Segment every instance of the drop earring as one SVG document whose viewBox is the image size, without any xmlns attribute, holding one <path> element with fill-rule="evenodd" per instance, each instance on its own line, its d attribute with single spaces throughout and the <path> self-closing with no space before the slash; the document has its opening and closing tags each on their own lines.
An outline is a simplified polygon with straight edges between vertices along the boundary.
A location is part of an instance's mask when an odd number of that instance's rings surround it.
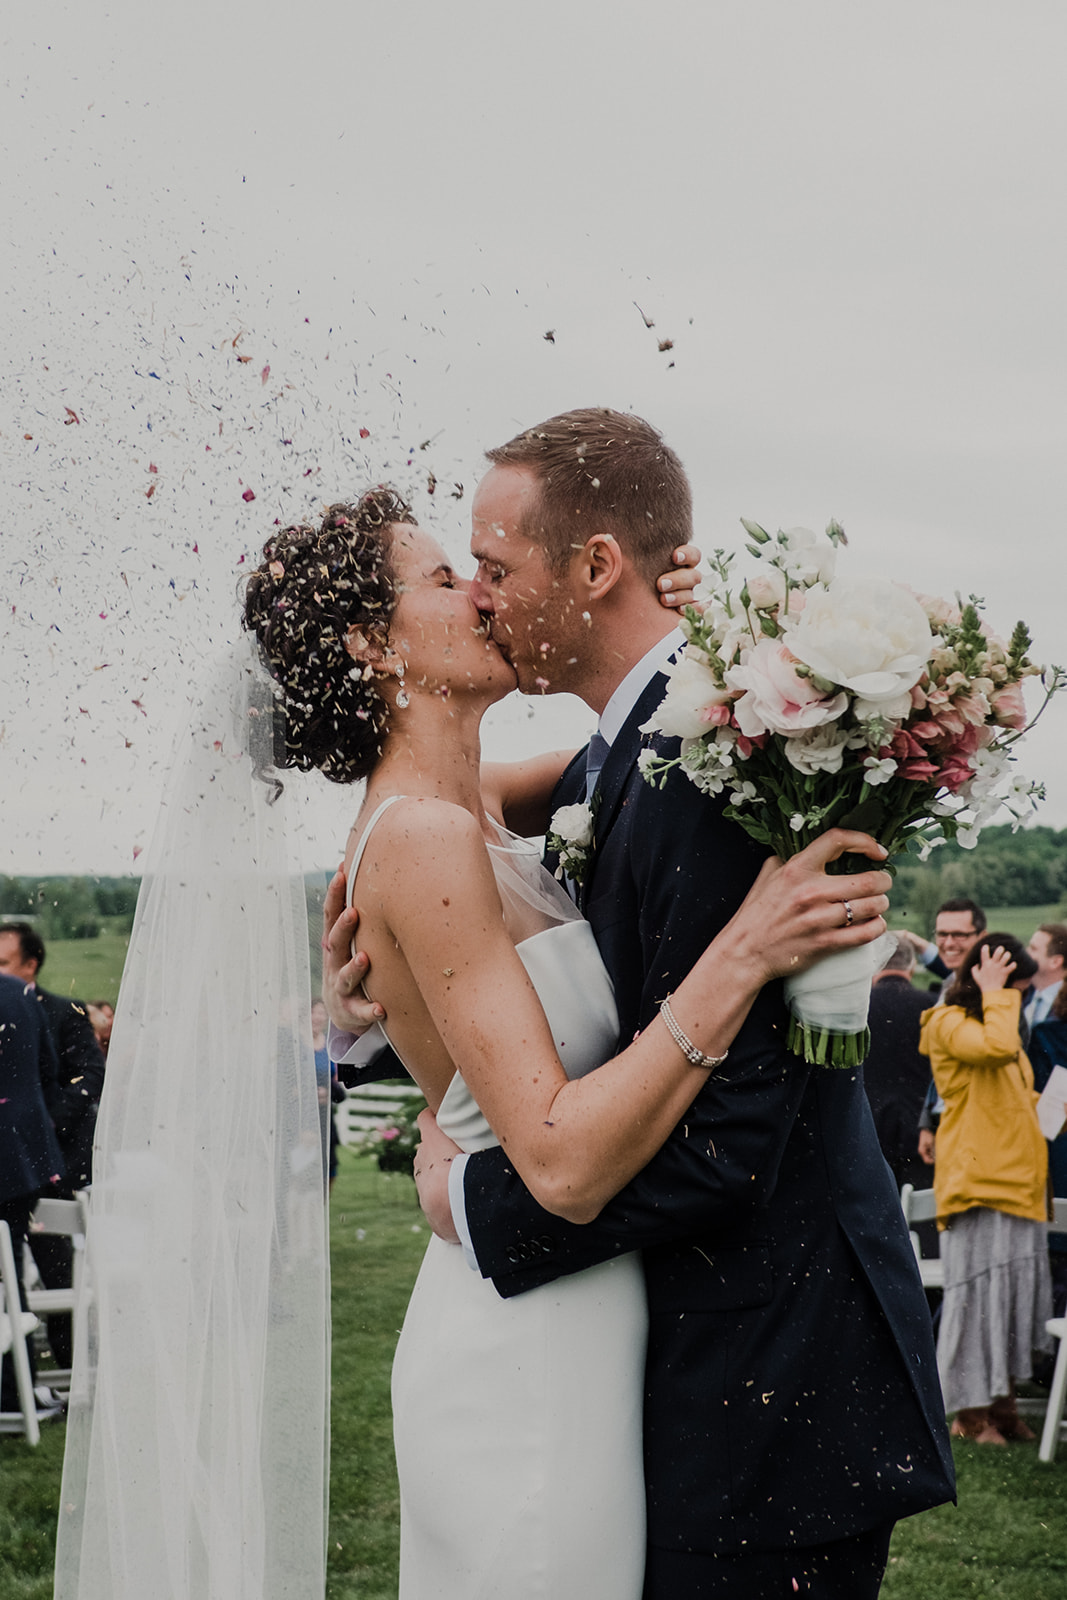
<svg viewBox="0 0 1067 1600">
<path fill-rule="evenodd" d="M 399 686 L 395 701 L 396 706 L 400 709 L 406 709 L 410 703 L 410 698 L 404 686 L 405 666 L 401 661 L 395 671 Z"/>
</svg>

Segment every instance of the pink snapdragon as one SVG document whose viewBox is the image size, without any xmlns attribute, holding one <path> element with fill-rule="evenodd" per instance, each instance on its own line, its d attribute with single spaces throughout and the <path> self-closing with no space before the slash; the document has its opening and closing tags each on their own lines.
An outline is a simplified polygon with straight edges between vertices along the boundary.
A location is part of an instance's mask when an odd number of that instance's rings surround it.
<svg viewBox="0 0 1067 1600">
<path fill-rule="evenodd" d="M 952 755 L 936 773 L 937 782 L 954 794 L 974 776 L 974 770 L 966 759 L 961 755 Z"/>
<path fill-rule="evenodd" d="M 1025 728 L 1027 719 L 1021 682 L 1015 682 L 1004 687 L 993 696 L 992 710 L 997 722 L 1001 726 L 1017 729 Z"/>
</svg>

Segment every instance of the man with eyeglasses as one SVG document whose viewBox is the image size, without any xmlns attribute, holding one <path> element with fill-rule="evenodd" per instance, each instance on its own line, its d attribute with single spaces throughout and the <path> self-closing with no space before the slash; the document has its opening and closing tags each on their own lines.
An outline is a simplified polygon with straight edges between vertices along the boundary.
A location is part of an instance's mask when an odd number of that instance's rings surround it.
<svg viewBox="0 0 1067 1600">
<path fill-rule="evenodd" d="M 986 914 L 975 901 L 965 897 L 955 897 L 944 902 L 936 914 L 934 942 L 928 942 L 911 932 L 907 934 L 924 966 L 942 980 L 936 1003 L 941 1003 L 949 984 L 978 938 L 987 928 Z M 919 1119 L 918 1152 L 923 1161 L 929 1165 L 934 1164 L 936 1130 L 941 1108 L 936 1096 L 928 1095 Z"/>
</svg>

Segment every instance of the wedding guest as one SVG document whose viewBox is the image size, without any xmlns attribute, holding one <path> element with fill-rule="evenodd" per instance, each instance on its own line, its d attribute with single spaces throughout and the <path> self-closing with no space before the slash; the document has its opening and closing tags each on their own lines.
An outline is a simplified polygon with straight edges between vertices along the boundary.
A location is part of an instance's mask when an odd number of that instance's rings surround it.
<svg viewBox="0 0 1067 1600">
<path fill-rule="evenodd" d="M 1050 1347 L 1044 1325 L 1052 1310 L 1046 1238 L 1048 1156 L 1035 1111 L 1034 1075 L 1019 1038 L 1021 997 L 1037 966 L 1019 941 L 1007 933 L 991 933 L 978 939 L 961 964 L 943 1002 L 925 1013 L 920 1044 L 931 1060 L 935 1082 L 945 1106 L 939 1131 L 935 1184 L 945 1285 L 937 1358 L 947 1413 L 956 1413 L 951 1433 L 986 1445 L 1035 1437 L 1018 1415 L 1014 1382 L 1032 1376 L 1032 1351 Z"/>
<path fill-rule="evenodd" d="M 1067 923 L 1051 923 L 1040 924 L 1031 937 L 1027 948 L 1037 965 L 1031 992 L 1024 1004 L 1025 1021 L 1031 1029 L 1048 1019 L 1063 984 L 1067 959 Z"/>
<path fill-rule="evenodd" d="M 871 1107 L 879 1143 L 899 1189 L 907 1182 L 920 1190 L 932 1186 L 931 1168 L 916 1153 L 915 1130 L 930 1078 L 929 1062 L 918 1049 L 921 1018 L 930 1003 L 928 991 L 917 988 L 912 981 L 916 963 L 913 945 L 907 937 L 898 933 L 895 945 L 880 972 L 874 977 L 869 1011 L 870 1047 L 864 1066 L 864 1084 Z M 924 1238 L 924 1255 L 937 1256 L 937 1243 L 933 1224 L 922 1224 L 919 1236 Z"/>
<path fill-rule="evenodd" d="M 905 935 L 913 945 L 923 965 L 942 980 L 938 998 L 942 999 L 948 986 L 977 939 L 987 926 L 986 914 L 976 902 L 966 897 L 956 897 L 945 901 L 936 912 L 934 942 L 930 943 L 910 932 Z M 935 1141 L 941 1107 L 931 1081 L 918 1121 L 917 1151 L 924 1164 L 933 1166 L 935 1158 Z"/>
<path fill-rule="evenodd" d="M 904 930 L 904 936 L 913 947 L 922 966 L 941 981 L 942 990 L 954 973 L 973 944 L 976 937 L 986 929 L 987 921 L 984 911 L 974 900 L 966 897 L 954 897 L 943 902 L 936 913 L 934 941 L 929 941 L 910 930 Z"/>
<path fill-rule="evenodd" d="M 114 1018 L 114 1009 L 108 1000 L 99 1000 L 87 1004 L 87 1010 L 96 1040 L 106 1061 L 108 1052 Z"/>
<path fill-rule="evenodd" d="M 104 1056 L 96 1040 L 85 1005 L 47 991 L 37 982 L 47 956 L 43 939 L 28 922 L 13 922 L 0 925 L 0 971 L 15 977 L 30 988 L 37 1001 L 57 1053 L 60 1102 L 57 1127 L 67 1171 L 68 1188 L 85 1188 L 91 1181 L 93 1135 L 105 1068 Z"/>
<path fill-rule="evenodd" d="M 1049 1015 L 1032 1029 L 1028 1052 L 1033 1066 L 1035 1090 L 1043 1091 L 1055 1064 L 1067 1066 L 1067 985 L 1061 985 L 1053 999 Z M 1053 1316 L 1067 1315 L 1067 1234 L 1050 1230 L 1048 1238 L 1053 1301 Z M 1067 1129 L 1049 1143 L 1049 1168 L 1050 1186 L 1055 1196 L 1067 1197 Z"/>
<path fill-rule="evenodd" d="M 12 976 L 0 975 L 0 1217 L 10 1228 L 20 1291 L 25 1304 L 22 1270 L 29 1223 L 33 1208 L 42 1192 L 56 1193 L 63 1179 L 63 1160 L 51 1117 L 59 1102 L 56 1053 L 31 989 Z M 6 1412 L 20 1409 L 12 1361 L 4 1357 L 0 1363 L 0 1409 Z M 58 1416 L 63 1408 L 49 1389 L 38 1393 L 38 1418 Z M 32 1377 L 37 1378 L 33 1342 L 27 1342 Z"/>
<path fill-rule="evenodd" d="M 57 1097 L 53 1112 L 65 1173 L 64 1182 L 52 1192 L 67 1199 L 91 1182 L 93 1137 L 105 1068 L 104 1056 L 98 1044 L 85 1006 L 44 990 L 36 982 L 46 958 L 44 941 L 28 922 L 12 922 L 0 926 L 0 971 L 17 978 L 37 1001 L 41 1017 L 54 1045 L 58 1064 Z M 70 1239 L 55 1234 L 30 1234 L 31 1249 L 45 1287 L 69 1288 L 72 1280 L 72 1249 Z M 59 1367 L 70 1367 L 72 1359 L 71 1314 L 64 1312 L 47 1317 L 48 1340 Z"/>
</svg>

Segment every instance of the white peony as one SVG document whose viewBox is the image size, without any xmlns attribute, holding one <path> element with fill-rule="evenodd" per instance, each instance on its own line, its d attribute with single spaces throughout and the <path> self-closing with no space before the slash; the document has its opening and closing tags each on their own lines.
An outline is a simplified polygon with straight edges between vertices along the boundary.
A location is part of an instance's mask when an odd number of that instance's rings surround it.
<svg viewBox="0 0 1067 1600">
<path fill-rule="evenodd" d="M 675 662 L 668 668 L 668 688 L 663 700 L 651 718 L 642 726 L 641 731 L 647 733 L 661 732 L 668 737 L 694 738 L 709 732 L 710 720 L 706 714 L 709 708 L 725 703 L 730 697 L 729 692 L 719 687 L 702 653 L 688 645 Z"/>
<path fill-rule="evenodd" d="M 849 690 L 870 708 L 901 703 L 901 696 L 915 685 L 925 669 L 933 644 L 928 618 L 916 599 L 903 587 L 878 577 L 842 580 L 829 589 L 815 588 L 808 592 L 806 607 L 788 634 L 789 647 L 794 656 L 824 680 Z"/>
<path fill-rule="evenodd" d="M 882 742 L 887 742 L 893 731 L 906 720 L 912 709 L 910 690 L 903 690 L 899 695 L 884 699 L 857 697 L 853 703 L 853 713 L 858 722 L 867 723 L 878 717 L 883 725 Z"/>
</svg>

